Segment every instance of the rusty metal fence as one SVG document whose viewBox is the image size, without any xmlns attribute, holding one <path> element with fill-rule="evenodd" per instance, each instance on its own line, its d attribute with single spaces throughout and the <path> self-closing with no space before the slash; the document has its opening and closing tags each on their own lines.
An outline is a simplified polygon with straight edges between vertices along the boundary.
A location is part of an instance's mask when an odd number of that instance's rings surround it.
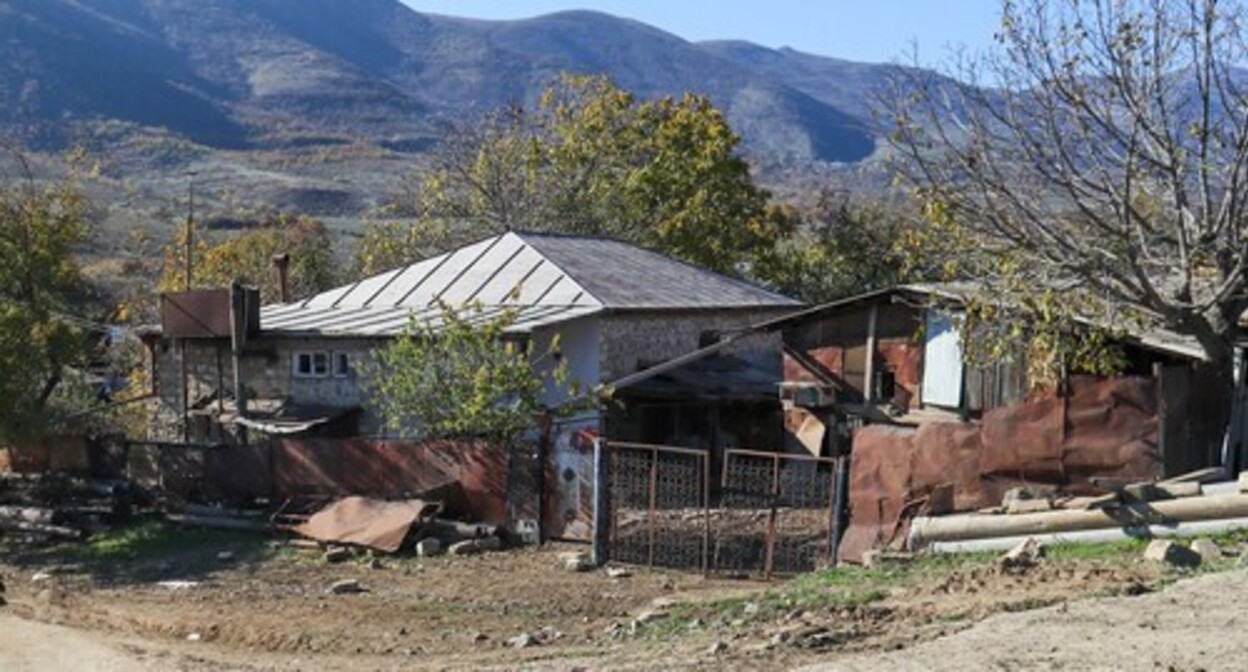
<svg viewBox="0 0 1248 672">
<path fill-rule="evenodd" d="M 837 540 L 837 459 L 740 450 L 725 451 L 722 472 L 713 484 L 708 451 L 687 448 L 630 443 L 602 442 L 608 525 L 599 530 L 606 536 L 606 556 L 615 562 L 767 578 L 809 571 L 832 564 Z"/>
<path fill-rule="evenodd" d="M 662 567 L 708 569 L 709 511 L 709 478 L 708 455 L 705 451 L 674 447 L 612 442 L 606 445 L 607 472 L 610 516 L 609 557 L 619 562 Z"/>
</svg>

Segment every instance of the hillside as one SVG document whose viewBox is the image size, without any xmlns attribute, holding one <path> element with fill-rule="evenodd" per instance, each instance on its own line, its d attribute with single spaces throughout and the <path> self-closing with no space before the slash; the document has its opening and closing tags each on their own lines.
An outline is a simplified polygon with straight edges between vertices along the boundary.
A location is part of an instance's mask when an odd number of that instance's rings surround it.
<svg viewBox="0 0 1248 672">
<path fill-rule="evenodd" d="M 693 43 L 642 23 L 595 12 L 574 11 L 515 21 L 482 21 L 418 13 L 394 0 L 7 0 L 0 0 L 0 38 L 6 45 L 6 58 L 0 61 L 0 134 L 49 153 L 81 145 L 102 158 L 133 211 L 164 199 L 173 211 L 191 173 L 203 184 L 206 206 L 223 190 L 235 204 L 276 206 L 343 220 L 342 227 L 379 204 L 418 163 L 447 120 L 464 120 L 506 104 L 531 104 L 559 72 L 607 73 L 619 84 L 645 97 L 702 92 L 723 109 L 758 162 L 785 166 L 786 172 L 863 164 L 878 151 L 869 108 L 870 91 L 887 76 L 888 66 L 861 64 L 738 42 Z M 150 220 L 154 210 L 129 219 Z"/>
</svg>

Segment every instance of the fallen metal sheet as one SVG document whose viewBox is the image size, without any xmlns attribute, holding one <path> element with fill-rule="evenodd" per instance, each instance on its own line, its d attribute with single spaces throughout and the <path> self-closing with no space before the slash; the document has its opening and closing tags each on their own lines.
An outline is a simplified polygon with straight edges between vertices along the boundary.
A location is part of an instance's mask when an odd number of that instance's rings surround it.
<svg viewBox="0 0 1248 672">
<path fill-rule="evenodd" d="M 353 544 L 391 553 L 399 550 L 410 528 L 419 521 L 434 517 L 441 506 L 437 503 L 416 499 L 389 501 L 353 496 L 335 501 L 311 516 L 306 522 L 293 528 L 297 533 L 321 541 Z"/>
</svg>

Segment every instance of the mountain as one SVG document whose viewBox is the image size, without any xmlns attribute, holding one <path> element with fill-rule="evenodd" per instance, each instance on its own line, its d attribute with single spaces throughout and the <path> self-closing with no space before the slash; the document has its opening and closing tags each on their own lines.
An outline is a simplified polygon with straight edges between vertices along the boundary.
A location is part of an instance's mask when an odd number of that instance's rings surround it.
<svg viewBox="0 0 1248 672">
<path fill-rule="evenodd" d="M 858 165 L 877 153 L 868 99 L 889 68 L 737 42 L 693 43 L 639 22 L 594 12 L 573 11 L 514 21 L 483 21 L 420 13 L 392 0 L 0 0 L 0 42 L 6 46 L 0 65 L 0 133 L 48 151 L 79 144 L 109 157 L 114 176 L 126 179 L 131 201 L 182 193 L 185 174 L 194 173 L 231 191 L 231 199 L 353 219 L 376 205 L 437 138 L 442 121 L 463 120 L 507 104 L 532 104 L 559 72 L 604 73 L 644 98 L 700 91 L 725 111 L 754 158 L 786 165 Z"/>
</svg>

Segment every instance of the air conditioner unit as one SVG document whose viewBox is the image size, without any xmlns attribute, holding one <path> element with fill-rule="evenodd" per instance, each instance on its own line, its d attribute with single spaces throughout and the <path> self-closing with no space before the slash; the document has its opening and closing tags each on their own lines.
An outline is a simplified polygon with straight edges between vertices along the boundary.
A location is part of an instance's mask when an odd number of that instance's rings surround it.
<svg viewBox="0 0 1248 672">
<path fill-rule="evenodd" d="M 779 389 L 780 400 L 784 410 L 791 410 L 795 408 L 813 409 L 830 407 L 836 403 L 836 391 L 833 386 L 819 383 L 797 382 L 785 382 L 780 384 Z"/>
</svg>

